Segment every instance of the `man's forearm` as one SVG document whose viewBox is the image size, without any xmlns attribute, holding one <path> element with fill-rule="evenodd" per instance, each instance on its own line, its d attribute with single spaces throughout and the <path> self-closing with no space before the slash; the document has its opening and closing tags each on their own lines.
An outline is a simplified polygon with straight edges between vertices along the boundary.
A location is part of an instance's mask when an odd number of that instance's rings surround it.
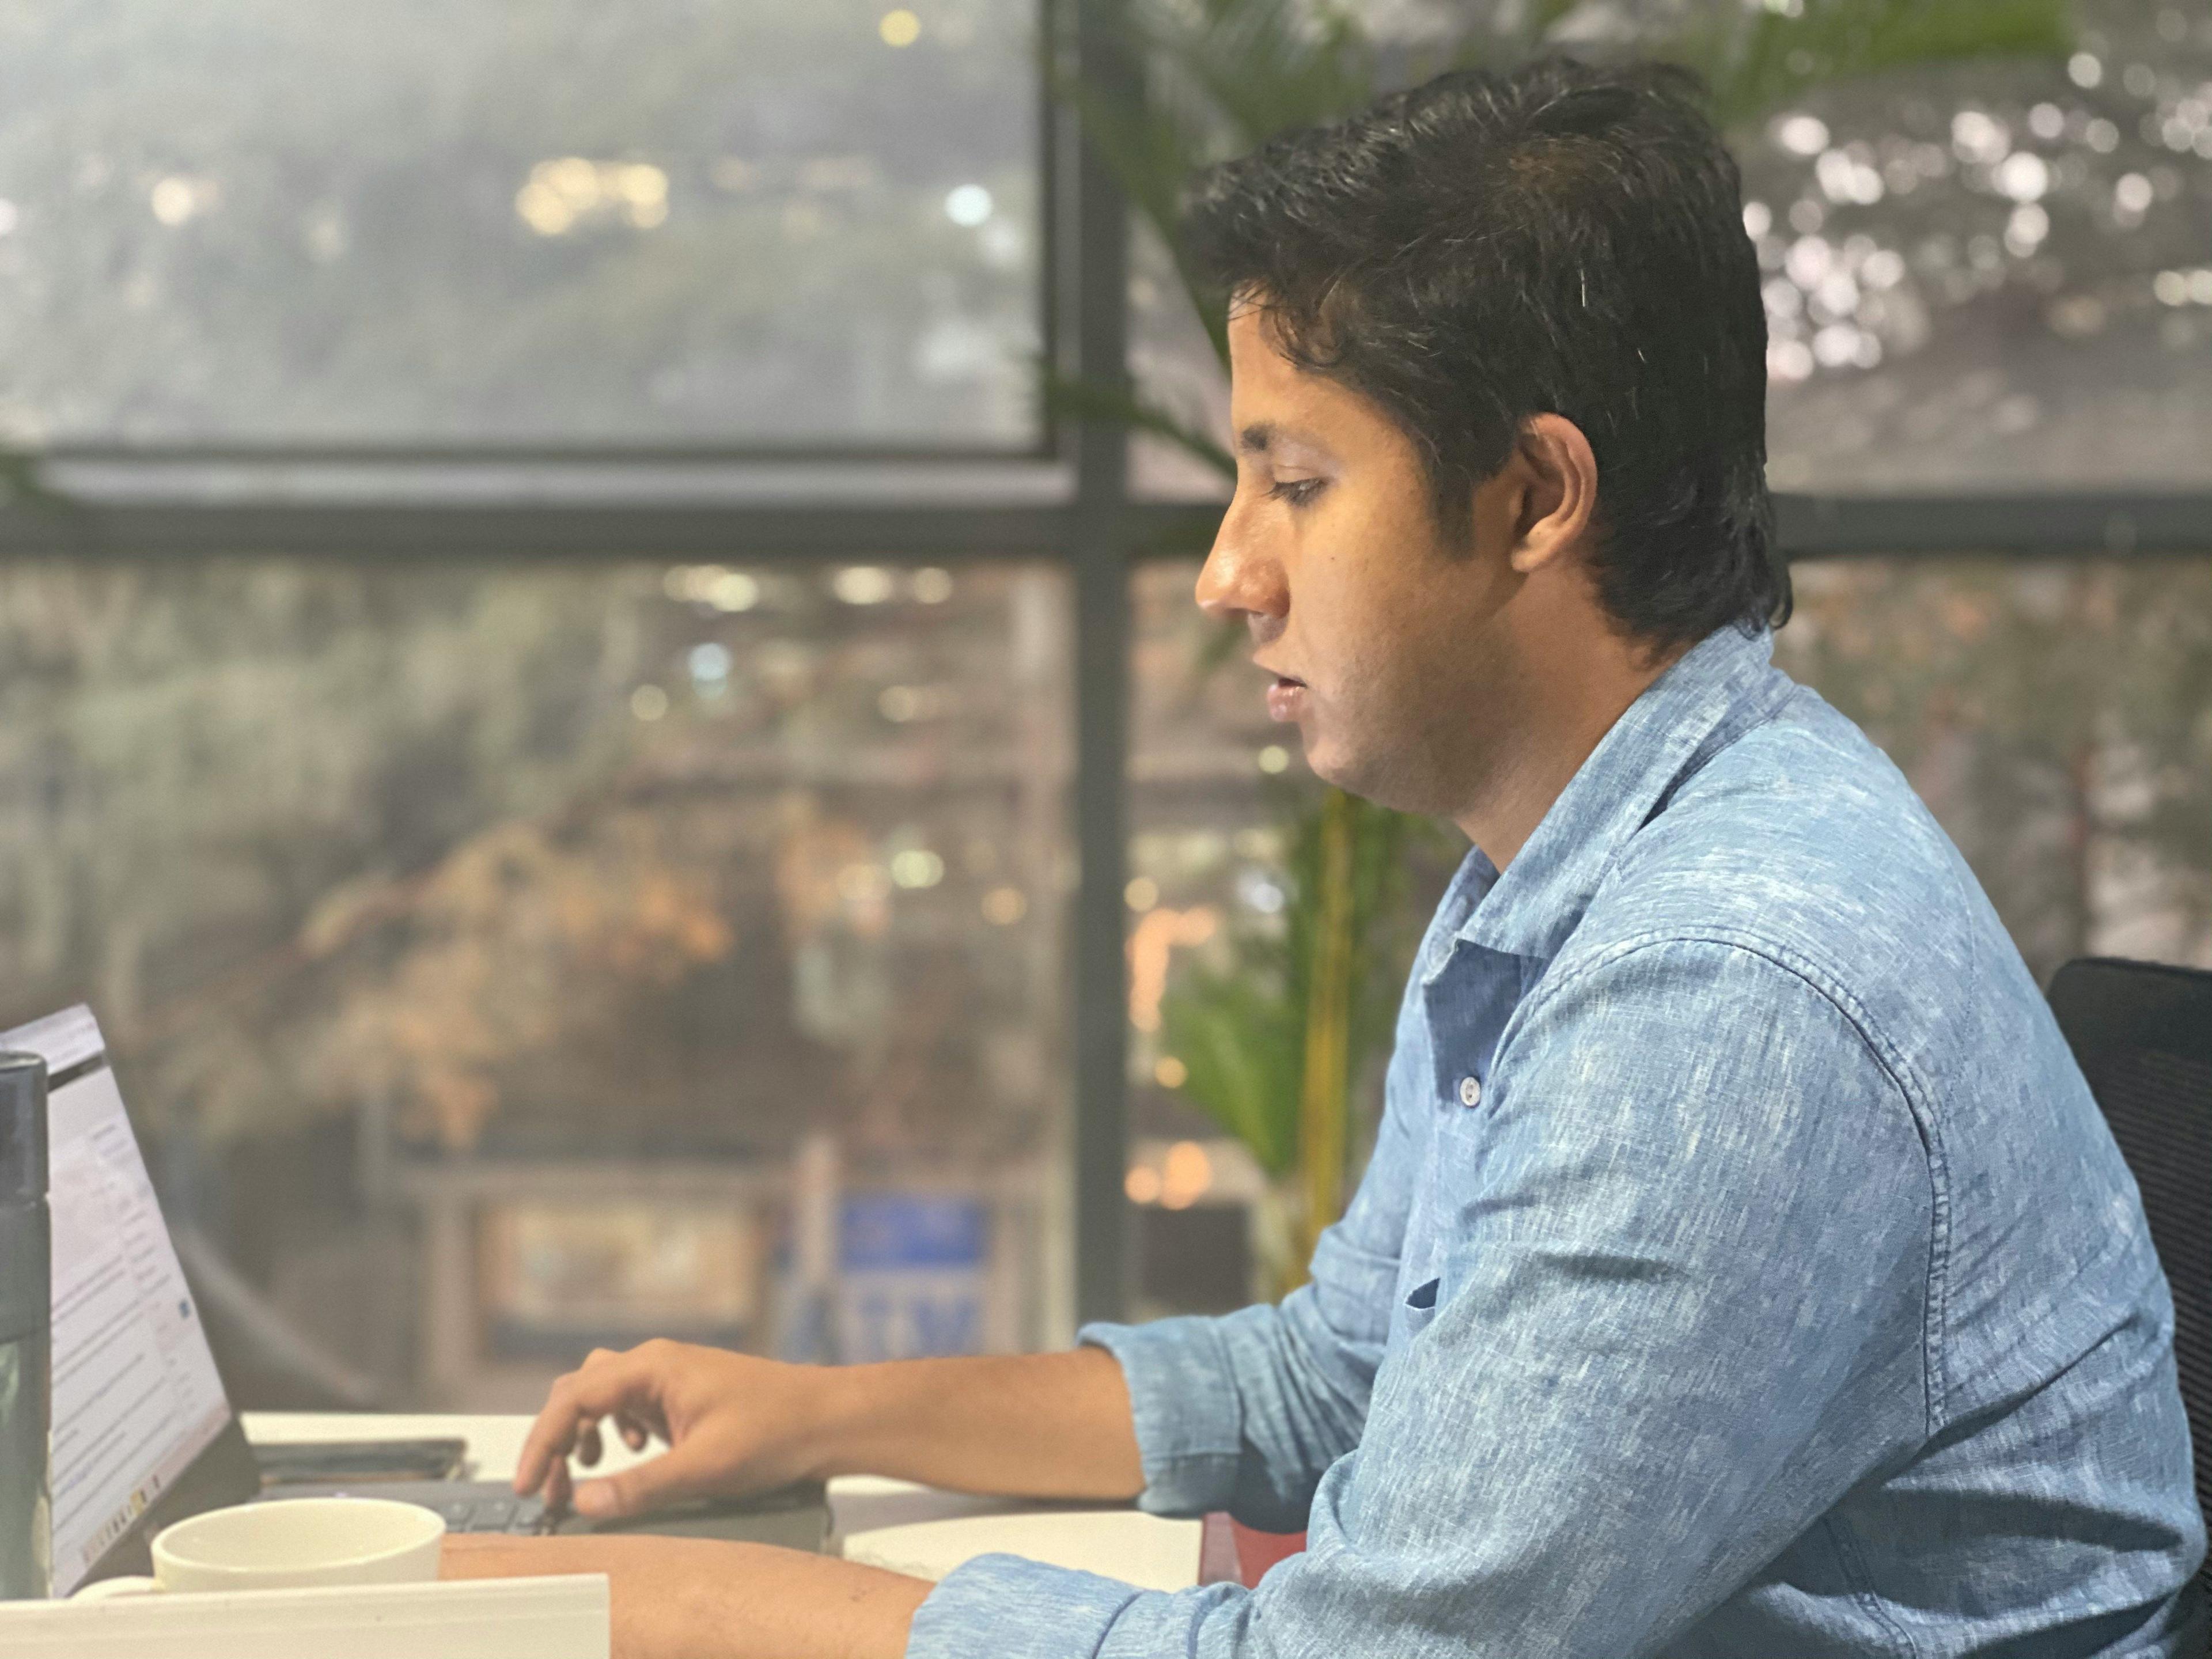
<svg viewBox="0 0 2212 1659">
<path fill-rule="evenodd" d="M 963 1491 L 1042 1498 L 1127 1500 L 1145 1486 L 1128 1394 L 1117 1361 L 1103 1350 L 1086 1347 L 1054 1354 L 907 1361 L 837 1368 L 823 1372 L 823 1414 L 815 1460 L 820 1475 L 871 1472 Z"/>
<path fill-rule="evenodd" d="M 635 1445 L 649 1423 L 675 1429 L 669 1454 L 583 1485 L 578 1503 L 593 1515 L 627 1515 L 683 1498 L 775 1485 L 802 1474 L 881 1474 L 974 1492 L 1125 1501 L 1144 1486 L 1128 1394 L 1117 1360 L 1097 1348 L 1050 1355 L 915 1361 L 848 1367 L 793 1366 L 713 1350 L 650 1343 L 627 1354 L 601 1354 L 556 1385 L 517 1472 L 525 1490 L 550 1470 L 561 1471 L 583 1425 L 594 1437 L 611 1418 Z M 617 1659 L 890 1659 L 904 1650 L 909 1623 L 931 1587 L 925 1582 L 848 1563 L 759 1547 L 632 1535 L 544 1539 L 448 1538 L 444 1567 L 448 1577 L 606 1571 L 613 1580 Z"/>
<path fill-rule="evenodd" d="M 530 1538 L 462 1534 L 445 1540 L 441 1576 L 449 1579 L 605 1572 L 610 1578 L 614 1659 L 897 1659 L 906 1650 L 910 1620 L 931 1587 L 927 1582 L 828 1557 L 750 1544 L 648 1536 Z"/>
</svg>

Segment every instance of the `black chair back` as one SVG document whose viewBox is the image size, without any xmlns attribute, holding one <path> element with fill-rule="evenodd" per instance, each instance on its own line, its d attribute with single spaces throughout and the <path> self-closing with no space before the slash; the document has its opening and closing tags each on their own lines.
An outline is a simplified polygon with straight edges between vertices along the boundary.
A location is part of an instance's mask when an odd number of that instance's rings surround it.
<svg viewBox="0 0 2212 1659">
<path fill-rule="evenodd" d="M 2191 1434 L 2200 1506 L 2212 1518 L 2212 972 L 2109 958 L 2086 958 L 2066 963 L 2053 978 L 2049 996 L 2058 1021 L 2139 1187 L 2155 1248 L 2170 1284 L 2175 1310 L 2175 1346 L 2180 1385 Z"/>
</svg>

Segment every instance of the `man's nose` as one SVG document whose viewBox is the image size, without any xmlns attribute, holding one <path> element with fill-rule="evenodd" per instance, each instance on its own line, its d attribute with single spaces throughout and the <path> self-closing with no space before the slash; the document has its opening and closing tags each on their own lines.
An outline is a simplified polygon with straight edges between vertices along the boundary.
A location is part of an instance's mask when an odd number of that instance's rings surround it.
<svg viewBox="0 0 2212 1659">
<path fill-rule="evenodd" d="M 1201 611 L 1216 621 L 1228 622 L 1250 617 L 1280 618 L 1286 611 L 1285 593 L 1279 564 L 1242 532 L 1234 506 L 1225 516 L 1199 577 L 1194 597 Z"/>
</svg>

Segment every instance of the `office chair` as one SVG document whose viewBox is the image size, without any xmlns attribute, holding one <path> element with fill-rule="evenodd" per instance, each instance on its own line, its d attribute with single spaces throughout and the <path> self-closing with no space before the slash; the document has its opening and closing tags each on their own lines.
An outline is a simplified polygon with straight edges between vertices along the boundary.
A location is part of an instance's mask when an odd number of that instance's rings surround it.
<svg viewBox="0 0 2212 1659">
<path fill-rule="evenodd" d="M 2049 994 L 2055 1014 L 2141 1191 L 2155 1249 L 2170 1283 L 2175 1310 L 2174 1342 L 2180 1387 L 2193 1441 L 2196 1487 L 2202 1508 L 2212 1517 L 2212 972 L 2110 958 L 2084 958 L 2067 963 L 2053 976 Z"/>
</svg>

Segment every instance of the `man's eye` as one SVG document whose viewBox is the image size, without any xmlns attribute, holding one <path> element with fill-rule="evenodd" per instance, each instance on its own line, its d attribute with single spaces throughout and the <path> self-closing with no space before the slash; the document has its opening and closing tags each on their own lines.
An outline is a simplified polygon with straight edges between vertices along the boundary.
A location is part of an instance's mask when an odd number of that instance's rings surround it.
<svg viewBox="0 0 2212 1659">
<path fill-rule="evenodd" d="M 1326 481 L 1322 477 L 1277 480 L 1272 483 L 1268 492 L 1270 498 L 1285 501 L 1295 507 L 1307 505 L 1319 492 Z"/>
</svg>

